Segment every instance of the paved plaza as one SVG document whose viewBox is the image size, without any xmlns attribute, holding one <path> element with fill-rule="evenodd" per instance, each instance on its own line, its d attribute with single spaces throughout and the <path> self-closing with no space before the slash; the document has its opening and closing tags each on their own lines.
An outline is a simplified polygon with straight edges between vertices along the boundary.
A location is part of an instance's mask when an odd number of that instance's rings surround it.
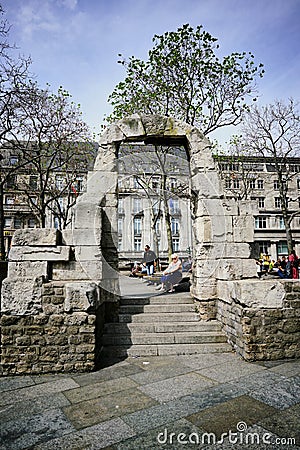
<svg viewBox="0 0 300 450">
<path fill-rule="evenodd" d="M 300 360 L 247 363 L 233 353 L 224 353 L 150 357 L 131 357 L 121 360 L 105 360 L 97 371 L 91 373 L 4 377 L 0 378 L 0 449 L 69 449 L 144 450 L 168 449 L 300 449 Z M 138 281 L 127 278 L 122 281 L 122 294 L 151 295 L 157 292 L 154 287 Z"/>
</svg>

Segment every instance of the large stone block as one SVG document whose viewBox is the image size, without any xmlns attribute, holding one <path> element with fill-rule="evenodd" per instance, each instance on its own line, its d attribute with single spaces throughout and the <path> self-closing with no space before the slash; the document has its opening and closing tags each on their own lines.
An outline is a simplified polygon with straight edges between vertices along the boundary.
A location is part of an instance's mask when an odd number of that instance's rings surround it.
<svg viewBox="0 0 300 450">
<path fill-rule="evenodd" d="M 23 315 L 38 314 L 42 308 L 41 304 L 43 277 L 26 277 L 24 278 L 7 278 L 2 282 L 1 297 L 1 314 Z"/>
<path fill-rule="evenodd" d="M 228 303 L 237 303 L 249 308 L 281 308 L 285 297 L 285 291 L 283 283 L 275 279 L 266 281 L 257 279 L 258 280 L 250 280 L 224 281 L 218 281 L 217 286 L 217 294 L 220 299 Z"/>
<path fill-rule="evenodd" d="M 250 258 L 251 248 L 249 244 L 245 243 L 239 243 L 218 242 L 214 243 L 202 243 L 202 245 L 198 247 L 195 256 L 198 259 L 219 259 L 223 258 L 246 259 Z"/>
<path fill-rule="evenodd" d="M 8 269 L 8 278 L 21 277 L 31 277 L 33 278 L 41 276 L 48 277 L 48 273 L 49 265 L 47 261 L 22 261 L 18 262 L 9 262 Z"/>
<path fill-rule="evenodd" d="M 52 271 L 52 276 L 53 280 L 57 281 L 88 280 L 96 282 L 100 282 L 102 278 L 102 265 L 101 261 L 82 261 L 78 262 L 72 261 L 66 264 L 54 263 Z"/>
<path fill-rule="evenodd" d="M 86 228 L 81 229 L 77 228 L 78 229 L 66 230 L 62 230 L 62 241 L 64 245 L 75 246 L 95 246 L 100 245 L 101 237 L 101 231 L 99 228 L 91 229 L 84 229 Z"/>
<path fill-rule="evenodd" d="M 86 194 L 84 194 L 77 203 L 74 209 L 75 214 L 74 223 L 74 228 L 85 229 L 83 228 L 90 229 L 101 229 L 101 212 L 102 208 L 99 205 L 100 199 L 96 195 L 91 197 Z"/>
<path fill-rule="evenodd" d="M 61 234 L 59 230 L 53 229 L 49 229 L 37 228 L 35 229 L 24 229 L 16 230 L 13 236 L 12 243 L 13 246 L 36 246 L 40 247 L 45 246 L 49 247 L 50 246 L 56 246 L 61 244 Z"/>
<path fill-rule="evenodd" d="M 115 172 L 100 170 L 96 170 L 88 173 L 87 186 L 87 193 L 93 195 L 97 194 L 98 198 L 104 197 L 110 193 L 115 193 L 116 191 L 118 180 L 118 175 L 117 171 Z M 116 203 L 113 204 L 116 206 Z M 102 204 L 102 200 L 100 203 Z"/>
<path fill-rule="evenodd" d="M 68 261 L 70 258 L 70 246 L 44 247 L 22 246 L 24 247 L 12 247 L 9 254 L 9 261 Z"/>
<path fill-rule="evenodd" d="M 100 297 L 99 288 L 96 283 L 86 282 L 72 282 L 70 283 L 66 283 L 65 290 L 66 288 L 66 295 L 64 305 L 64 310 L 67 312 L 74 311 L 88 311 L 91 307 L 96 308 L 100 305 Z"/>
<path fill-rule="evenodd" d="M 218 279 L 223 280 L 234 280 L 246 278 L 257 278 L 257 274 L 255 260 L 249 259 L 220 259 L 216 261 L 216 267 L 214 272 L 214 276 Z"/>
<path fill-rule="evenodd" d="M 204 170 L 198 167 L 195 167 L 192 173 L 191 183 L 192 189 L 199 193 L 200 198 L 214 198 L 212 199 L 219 198 L 223 195 L 223 188 L 218 172 L 215 170 Z"/>
<path fill-rule="evenodd" d="M 233 217 L 233 238 L 234 242 L 253 242 L 254 238 L 254 220 L 252 215 L 245 215 L 241 216 Z"/>
</svg>

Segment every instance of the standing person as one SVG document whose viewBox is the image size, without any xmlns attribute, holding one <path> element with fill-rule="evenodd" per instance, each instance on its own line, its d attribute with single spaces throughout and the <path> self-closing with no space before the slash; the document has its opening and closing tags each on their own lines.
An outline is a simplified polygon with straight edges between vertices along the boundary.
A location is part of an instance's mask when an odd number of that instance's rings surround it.
<svg viewBox="0 0 300 450">
<path fill-rule="evenodd" d="M 289 263 L 290 261 L 291 271 L 291 278 L 294 279 L 298 279 L 299 277 L 299 259 L 295 252 L 295 250 L 292 250 L 288 258 Z"/>
<path fill-rule="evenodd" d="M 149 245 L 147 245 L 146 244 L 142 262 L 146 265 L 147 273 L 148 277 L 149 276 L 153 275 L 154 271 L 154 266 L 156 258 L 157 258 L 155 252 L 151 250 Z"/>
<path fill-rule="evenodd" d="M 163 275 L 161 279 L 162 284 L 159 290 L 170 290 L 167 292 L 174 292 L 173 285 L 177 284 L 181 279 L 182 277 L 182 264 L 177 254 L 172 254 L 171 257 L 171 262 L 167 268 L 163 273 Z"/>
</svg>

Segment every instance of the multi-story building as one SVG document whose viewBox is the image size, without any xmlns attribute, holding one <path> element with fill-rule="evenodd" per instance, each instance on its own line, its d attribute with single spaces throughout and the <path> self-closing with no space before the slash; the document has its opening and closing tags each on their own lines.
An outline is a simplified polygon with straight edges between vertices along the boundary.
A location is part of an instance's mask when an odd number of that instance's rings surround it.
<svg viewBox="0 0 300 450">
<path fill-rule="evenodd" d="M 22 163 L 22 155 L 20 151 L 16 150 L 12 147 L 2 148 L 0 152 L 0 179 L 1 193 L 0 197 L 2 216 L 3 216 L 2 225 L 4 229 L 4 235 L 5 253 L 8 254 L 10 247 L 13 234 L 17 229 L 24 228 L 35 228 L 41 226 L 37 207 L 40 193 L 38 178 L 41 174 L 37 173 L 36 168 L 31 164 Z M 94 161 L 92 159 L 90 164 L 85 164 L 71 171 L 58 169 L 51 171 L 50 178 L 47 183 L 47 189 L 45 193 L 46 198 L 52 200 L 46 209 L 45 227 L 49 228 L 64 228 L 71 224 L 72 205 L 74 205 L 79 194 L 85 191 L 87 174 L 88 169 L 91 169 Z"/>
<path fill-rule="evenodd" d="M 191 204 L 189 192 L 189 166 L 184 148 L 178 147 L 159 149 L 163 157 L 159 156 L 154 146 L 140 144 L 122 145 L 119 152 L 118 212 L 118 247 L 120 260 L 126 261 L 141 260 L 145 245 L 150 245 L 161 259 L 166 259 L 168 255 L 167 221 L 169 213 L 169 220 L 173 250 L 182 256 L 187 258 L 191 255 L 192 245 L 192 231 Z"/>
<path fill-rule="evenodd" d="M 253 214 L 254 240 L 258 243 L 260 254 L 268 254 L 275 260 L 282 255 L 287 256 L 288 252 L 285 227 L 282 214 L 281 203 L 281 199 L 279 193 L 279 187 L 278 172 L 276 171 L 273 158 L 253 157 L 235 159 L 231 157 L 222 157 L 218 159 L 226 194 L 235 197 L 238 201 L 242 198 L 249 200 L 249 206 Z M 300 254 L 300 158 L 287 158 L 284 162 L 285 168 L 282 173 L 286 173 L 286 183 L 288 207 L 289 213 L 294 215 L 291 223 L 291 227 L 295 250 L 297 254 Z"/>
</svg>

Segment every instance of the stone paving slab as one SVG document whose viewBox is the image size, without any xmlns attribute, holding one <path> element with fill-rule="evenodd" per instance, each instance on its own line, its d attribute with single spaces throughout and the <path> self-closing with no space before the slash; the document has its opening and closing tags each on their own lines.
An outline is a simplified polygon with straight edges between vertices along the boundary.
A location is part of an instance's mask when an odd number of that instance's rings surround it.
<svg viewBox="0 0 300 450">
<path fill-rule="evenodd" d="M 47 437 L 47 440 L 76 431 L 73 425 L 68 421 L 66 417 L 60 409 L 52 409 L 28 418 L 23 418 L 1 424 L 0 437 L 0 441 L 1 449 L 15 450 L 20 449 L 24 449 L 42 441 Z"/>
<path fill-rule="evenodd" d="M 116 418 L 103 423 L 98 424 L 73 433 L 70 435 L 55 439 L 34 447 L 35 450 L 76 450 L 91 449 L 95 450 L 99 449 L 108 448 L 107 446 L 123 440 L 127 439 L 135 434 L 120 418 Z"/>
<path fill-rule="evenodd" d="M 195 373 L 186 373 L 188 374 L 181 375 L 145 385 L 141 386 L 140 389 L 143 392 L 156 400 L 161 403 L 169 401 L 182 396 L 183 395 L 187 395 L 193 392 L 203 389 L 207 388 L 215 384 L 214 381 L 210 380 Z"/>
<path fill-rule="evenodd" d="M 59 380 L 40 384 L 27 387 L 8 392 L 4 392 L 0 397 L 0 407 L 21 401 L 26 401 L 42 396 L 59 392 L 70 389 L 80 387 L 75 381 L 70 378 L 64 378 Z"/>
<path fill-rule="evenodd" d="M 237 433 L 238 429 L 237 424 L 241 423 L 245 423 L 245 426 L 252 425 L 264 418 L 276 414 L 276 409 L 273 408 L 246 395 L 243 395 L 204 410 L 187 417 L 187 419 L 197 426 L 202 428 L 206 431 L 215 434 L 219 440 L 222 435 L 226 433 L 230 430 Z"/>
<path fill-rule="evenodd" d="M 143 393 L 138 389 L 129 389 L 111 393 L 112 394 L 79 403 L 62 408 L 66 415 L 74 426 L 79 429 L 112 419 L 134 411 L 138 411 L 148 407 L 156 403 L 153 399 Z"/>
<path fill-rule="evenodd" d="M 67 398 L 72 404 L 81 402 L 96 398 L 105 396 L 113 393 L 135 388 L 139 385 L 130 379 L 125 377 L 120 378 L 114 379 L 98 383 L 90 384 L 86 386 L 75 389 L 72 389 L 64 393 Z"/>
<path fill-rule="evenodd" d="M 0 409 L 0 422 L 1 424 L 5 422 L 20 419 L 25 419 L 31 416 L 39 414 L 44 412 L 50 409 L 54 409 L 61 408 L 70 404 L 66 397 L 61 393 L 55 393 L 57 394 L 41 396 L 29 400 L 25 402 L 24 401 L 16 402 L 10 405 L 5 406 Z"/>
</svg>

